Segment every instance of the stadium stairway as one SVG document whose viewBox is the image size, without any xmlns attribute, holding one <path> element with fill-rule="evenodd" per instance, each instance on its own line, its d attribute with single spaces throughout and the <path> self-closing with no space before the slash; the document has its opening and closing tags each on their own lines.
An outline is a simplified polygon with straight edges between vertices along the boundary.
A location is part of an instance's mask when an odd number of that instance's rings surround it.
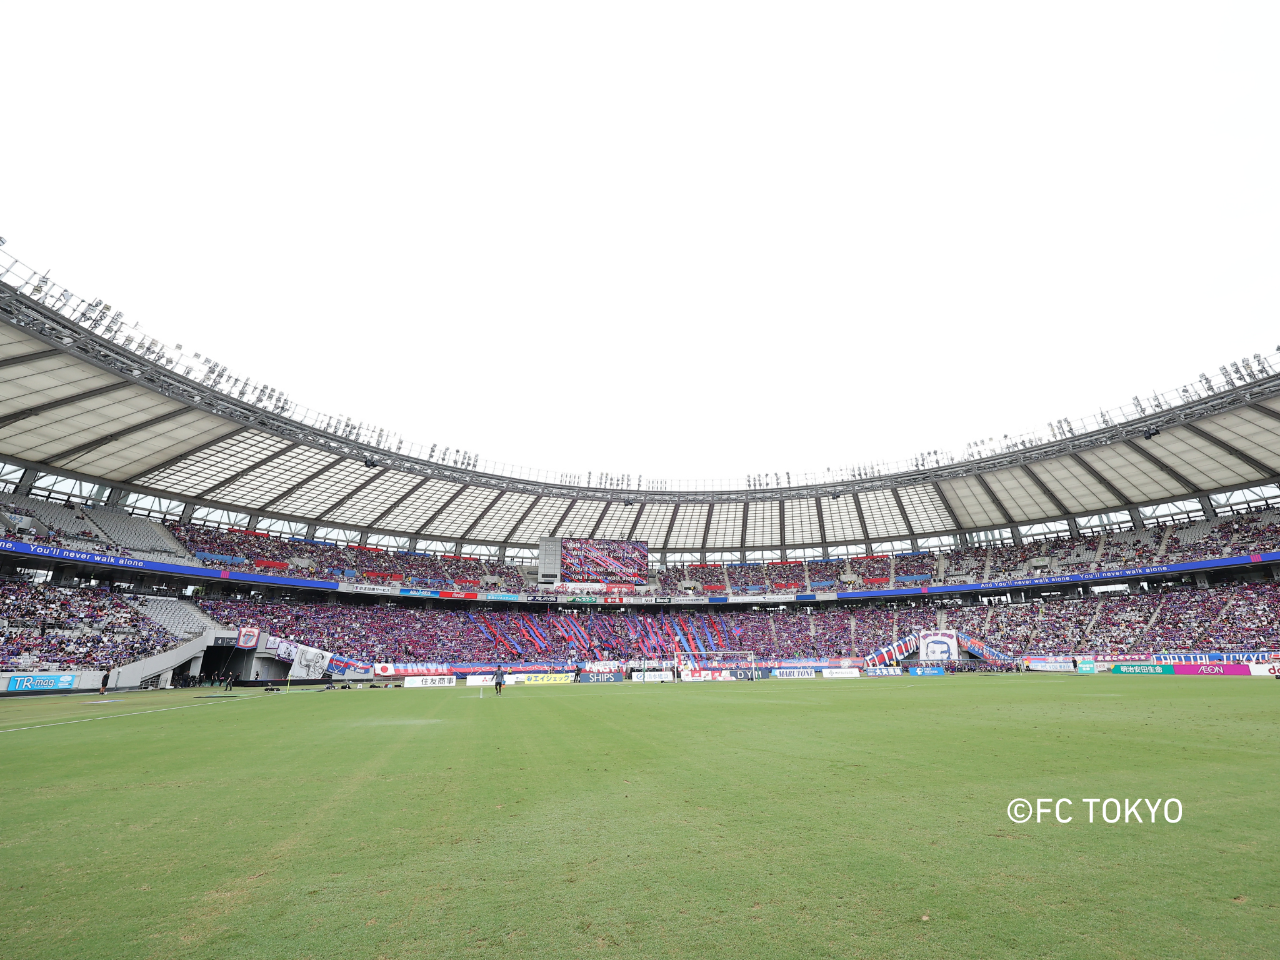
<svg viewBox="0 0 1280 960">
<path fill-rule="evenodd" d="M 1165 597 L 1161 596 L 1158 601 L 1155 609 L 1145 625 L 1145 629 L 1148 633 L 1153 629 L 1156 623 L 1165 602 Z"/>
<path fill-rule="evenodd" d="M 203 654 L 213 634 L 209 633 L 194 638 L 178 646 L 143 659 L 126 664 L 112 671 L 111 688 L 134 689 L 145 685 L 164 687 L 168 686 L 168 677 L 175 668 Z"/>
<path fill-rule="evenodd" d="M 1103 560 L 1104 552 L 1106 548 L 1108 536 L 1108 529 L 1104 526 L 1099 533 L 1099 538 L 1098 547 L 1091 566 L 1091 570 L 1098 570 Z"/>
<path fill-rule="evenodd" d="M 1094 612 L 1084 630 L 1084 635 L 1087 639 L 1092 636 L 1092 632 L 1107 602 L 1106 598 L 1100 599 Z"/>
<path fill-rule="evenodd" d="M 1158 549 L 1155 555 L 1155 559 L 1160 559 L 1164 557 L 1166 552 L 1169 541 L 1177 524 L 1167 524 L 1164 529 Z"/>
</svg>

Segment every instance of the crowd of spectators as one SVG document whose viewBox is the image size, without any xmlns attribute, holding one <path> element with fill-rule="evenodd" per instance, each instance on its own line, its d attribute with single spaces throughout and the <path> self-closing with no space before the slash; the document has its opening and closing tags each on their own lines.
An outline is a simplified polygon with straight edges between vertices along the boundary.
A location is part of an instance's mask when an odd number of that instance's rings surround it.
<svg viewBox="0 0 1280 960">
<path fill-rule="evenodd" d="M 207 566 L 219 569 L 249 570 L 260 574 L 335 581 L 379 581 L 416 582 L 469 589 L 485 586 L 504 592 L 519 592 L 524 589 L 524 579 L 518 568 L 476 558 L 391 551 L 354 544 L 344 545 L 293 538 L 288 539 L 242 530 L 171 524 L 169 529 L 180 543 Z"/>
<path fill-rule="evenodd" d="M 1247 514 L 1233 520 L 1235 530 L 1231 546 L 1233 554 L 1244 555 L 1264 552 L 1275 551 L 1280 544 L 1280 518 L 1274 510 L 1260 513 Z"/>
<path fill-rule="evenodd" d="M 894 557 L 893 570 L 895 578 L 912 578 L 913 582 L 924 582 L 917 579 L 921 577 L 932 578 L 937 568 L 937 557 L 931 553 L 898 554 Z"/>
<path fill-rule="evenodd" d="M 887 583 L 891 569 L 891 558 L 887 555 L 874 555 L 870 556 L 854 556 L 849 558 L 848 563 L 850 572 L 861 579 L 864 584 L 873 583 Z"/>
<path fill-rule="evenodd" d="M 185 641 L 145 616 L 145 601 L 140 601 L 141 609 L 128 603 L 120 595 L 94 588 L 63 588 L 18 581 L 0 584 L 0 623 L 4 623 L 0 659 L 0 670 L 43 670 L 104 669 L 150 656 Z"/>
<path fill-rule="evenodd" d="M 703 592 L 727 592 L 725 567 L 719 564 L 694 564 L 686 567 L 685 570 L 687 579 L 698 582 Z"/>
<path fill-rule="evenodd" d="M 944 555 L 944 583 L 973 583 L 982 581 L 987 559 L 986 547 L 974 546 L 954 549 Z"/>
<path fill-rule="evenodd" d="M 732 564 L 725 567 L 730 588 L 736 593 L 763 592 L 769 589 L 768 576 L 765 565 L 758 563 L 750 564 Z"/>
<path fill-rule="evenodd" d="M 844 588 L 844 583 L 840 580 L 848 571 L 844 560 L 827 560 L 825 561 L 807 561 L 807 566 L 810 586 L 814 589 L 838 590 Z"/>
<path fill-rule="evenodd" d="M 1217 521 L 1201 520 L 1176 526 L 1170 533 L 1161 559 L 1167 562 L 1188 562 L 1220 558 L 1227 549 L 1234 534 L 1234 520 Z"/>
<path fill-rule="evenodd" d="M 1096 568 L 1102 570 L 1151 565 L 1155 562 L 1163 533 L 1162 529 L 1154 527 L 1135 530 L 1109 533 L 1103 546 L 1102 552 Z"/>
<path fill-rule="evenodd" d="M 773 563 L 766 565 L 765 571 L 767 580 L 773 589 L 780 592 L 787 591 L 803 591 L 806 587 L 806 576 L 805 565 L 801 562 L 795 562 Z"/>
<path fill-rule="evenodd" d="M 667 656 L 680 635 L 694 648 L 752 650 L 761 658 L 862 656 L 901 637 L 943 626 L 968 635 L 1009 656 L 1080 653 L 1146 655 L 1158 652 L 1269 649 L 1280 645 L 1280 582 L 1256 581 L 1198 589 L 1183 587 L 1152 592 L 956 608 L 917 606 L 849 608 L 820 611 L 728 609 L 632 614 L 609 611 L 545 612 L 440 609 L 360 602 L 297 603 L 204 599 L 198 603 L 205 613 L 230 629 L 253 625 L 273 637 L 305 643 L 364 661 L 474 662 L 479 661 L 634 659 L 653 653 L 655 636 Z M 132 606 L 120 595 L 94 589 L 71 589 L 17 582 L 0 585 L 0 618 L 4 631 L 0 663 L 7 670 L 110 668 L 151 655 L 183 641 L 145 615 L 145 599 Z"/>
<path fill-rule="evenodd" d="M 1039 541 L 1037 545 L 1036 555 L 1050 560 L 1052 573 L 1081 573 L 1091 571 L 1095 564 L 1101 539 L 1097 534 L 1080 538 L 1067 538 Z"/>
</svg>

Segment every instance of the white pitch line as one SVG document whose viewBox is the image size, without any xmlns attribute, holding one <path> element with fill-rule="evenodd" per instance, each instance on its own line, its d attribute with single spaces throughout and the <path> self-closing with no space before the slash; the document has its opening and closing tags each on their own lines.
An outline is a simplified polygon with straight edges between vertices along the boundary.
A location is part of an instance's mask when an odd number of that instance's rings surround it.
<svg viewBox="0 0 1280 960">
<path fill-rule="evenodd" d="M 187 708 L 215 705 L 226 702 L 224 699 L 213 703 L 190 704 L 179 706 L 130 713 L 88 718 L 15 728 L 3 729 L 0 733 L 17 732 L 48 727 L 101 720 L 149 714 Z M 236 700 L 258 699 L 265 695 L 236 697 Z"/>
</svg>

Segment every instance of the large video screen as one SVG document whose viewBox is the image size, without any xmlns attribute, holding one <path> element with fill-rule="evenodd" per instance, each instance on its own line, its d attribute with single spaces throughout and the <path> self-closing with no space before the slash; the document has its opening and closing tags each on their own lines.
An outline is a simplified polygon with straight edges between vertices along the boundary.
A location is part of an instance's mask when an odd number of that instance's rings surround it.
<svg viewBox="0 0 1280 960">
<path fill-rule="evenodd" d="M 646 582 L 648 570 L 648 550 L 646 541 L 575 539 L 565 538 L 561 542 L 561 580 L 568 582 L 599 583 L 625 583 L 642 584 Z"/>
</svg>

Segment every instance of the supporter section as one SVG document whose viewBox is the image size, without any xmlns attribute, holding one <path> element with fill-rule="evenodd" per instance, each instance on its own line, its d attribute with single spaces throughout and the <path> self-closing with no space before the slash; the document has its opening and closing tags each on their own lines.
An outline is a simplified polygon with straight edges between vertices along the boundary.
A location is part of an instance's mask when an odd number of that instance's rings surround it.
<svg viewBox="0 0 1280 960">
<path fill-rule="evenodd" d="M 1280 514 L 1272 508 L 1249 513 L 1127 530 L 1112 529 L 1069 537 L 911 553 L 877 554 L 765 563 L 675 563 L 650 569 L 649 583 L 638 588 L 664 596 L 687 594 L 749 595 L 776 592 L 867 590 L 948 584 L 997 582 L 1022 578 L 1098 572 L 1247 555 L 1280 549 Z M 375 547 L 276 536 L 256 531 L 170 523 L 164 525 L 109 508 L 72 505 L 9 495 L 3 518 L 7 536 L 24 541 L 202 567 L 212 570 L 352 583 L 392 583 L 438 588 L 513 593 L 532 592 L 532 567 L 527 577 L 518 566 L 484 558 L 393 551 Z"/>
<path fill-rule="evenodd" d="M 539 605 L 450 604 L 407 598 L 331 596 L 319 603 L 315 592 L 213 581 L 195 605 L 113 593 L 111 579 L 31 583 L 31 569 L 0 584 L 1 667 L 6 670 L 105 669 L 152 655 L 191 638 L 182 618 L 210 618 L 227 629 L 247 626 L 365 660 L 475 661 L 631 659 L 668 656 L 675 650 L 749 649 L 769 659 L 860 656 L 920 629 L 954 629 L 981 640 L 1003 655 L 1076 654 L 1141 657 L 1157 653 L 1261 650 L 1279 646 L 1280 589 L 1269 566 L 1215 573 L 1232 582 L 1211 582 L 1208 573 L 1084 586 L 999 591 L 833 603 L 837 590 L 955 582 L 984 584 L 1280 551 L 1280 517 L 1271 509 L 1233 516 L 1017 544 L 1003 543 L 949 550 L 768 563 L 684 564 L 653 571 L 647 590 L 662 597 L 689 593 L 751 597 L 750 602 L 696 607 L 597 609 Z M 478 558 L 409 553 L 192 525 L 164 525 L 117 511 L 10 496 L 3 518 L 8 538 L 134 556 L 163 557 L 216 571 L 251 570 L 265 575 L 459 589 L 468 593 L 530 593 L 519 567 Z M 816 599 L 786 610 L 771 601 L 773 596 L 811 590 Z M 156 618 L 147 611 L 163 601 L 185 608 Z"/>
<path fill-rule="evenodd" d="M 755 651 L 763 659 L 858 657 L 919 630 L 952 629 L 976 638 L 1003 655 L 1082 654 L 1139 657 L 1168 652 L 1237 652 L 1280 648 L 1280 585 L 1272 580 L 1208 586 L 1172 585 L 1145 593 L 967 606 L 911 604 L 760 609 L 724 607 L 647 612 L 523 606 L 503 609 L 433 607 L 409 602 L 330 598 L 327 602 L 290 602 L 263 599 L 201 598 L 196 603 L 205 616 L 228 630 L 254 626 L 270 636 L 299 641 L 363 661 L 430 661 L 435 662 L 664 659 L 677 650 L 699 654 L 726 649 Z M 188 640 L 149 616 L 149 605 L 189 606 L 177 600 L 120 595 L 101 589 L 12 582 L 0 585 L 0 616 L 4 625 L 0 671 L 105 669 L 149 656 Z M 177 624 L 173 609 L 162 619 Z"/>
<path fill-rule="evenodd" d="M 743 610 L 647 613 L 565 610 L 533 612 L 407 608 L 393 605 L 295 604 L 224 600 L 201 600 L 204 612 L 230 627 L 255 626 L 274 635 L 311 642 L 341 654 L 367 660 L 477 661 L 535 659 L 636 659 L 669 652 L 674 643 L 682 650 L 751 649 L 764 658 L 860 656 L 916 630 L 953 629 L 967 634 L 1010 656 L 1079 653 L 1147 655 L 1163 652 L 1243 651 L 1275 648 L 1280 642 L 1280 583 L 1261 581 L 1204 588 L 1177 588 L 1142 594 L 964 607 L 926 606 L 848 607 L 820 610 Z M 503 639 L 524 652 L 516 654 Z"/>
</svg>

